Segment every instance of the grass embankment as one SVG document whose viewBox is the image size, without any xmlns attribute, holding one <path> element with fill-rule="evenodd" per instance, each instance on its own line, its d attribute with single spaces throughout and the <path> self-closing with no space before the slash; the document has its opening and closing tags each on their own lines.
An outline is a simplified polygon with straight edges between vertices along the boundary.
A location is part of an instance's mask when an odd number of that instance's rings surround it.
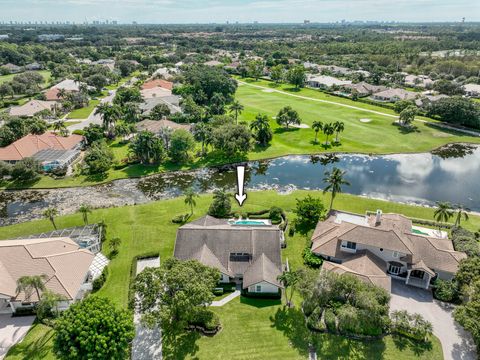
<svg viewBox="0 0 480 360">
<path fill-rule="evenodd" d="M 86 186 L 123 178 L 145 176 L 161 172 L 192 169 L 240 161 L 265 159 L 292 154 L 315 154 L 325 152 L 342 152 L 376 154 L 418 152 L 428 151 L 448 143 L 463 142 L 480 143 L 480 138 L 465 135 L 432 127 L 420 122 L 415 122 L 416 130 L 407 133 L 393 123 L 394 118 L 370 112 L 375 111 L 391 115 L 393 111 L 376 106 L 333 96 L 311 89 L 303 89 L 295 91 L 286 85 L 278 85 L 264 81 L 257 81 L 250 84 L 270 87 L 295 95 L 299 95 L 321 100 L 333 101 L 344 105 L 360 107 L 363 109 L 354 109 L 336 104 L 332 104 L 299 98 L 276 92 L 267 92 L 263 89 L 247 85 L 240 85 L 237 91 L 237 99 L 246 107 L 239 120 L 250 122 L 259 113 L 264 113 L 269 116 L 274 134 L 271 145 L 266 148 L 256 147 L 244 157 L 231 158 L 212 151 L 206 158 L 196 159 L 181 165 L 171 163 L 149 166 L 138 164 L 128 166 L 122 169 L 111 169 L 107 176 L 73 176 L 57 180 L 43 175 L 40 180 L 33 184 L 6 184 L 6 188 L 46 188 Z M 323 122 L 344 121 L 346 130 L 340 135 L 341 145 L 327 148 L 322 147 L 324 137 L 320 132 L 318 145 L 314 143 L 314 131 L 310 128 L 303 129 L 293 128 L 288 130 L 278 126 L 273 118 L 282 107 L 288 104 L 299 112 L 303 122 L 309 126 L 317 119 Z M 122 155 L 118 160 L 122 160 L 127 151 L 128 144 L 121 144 L 117 142 L 112 145 L 113 151 Z M 360 119 L 370 119 L 369 123 L 360 122 Z"/>
<path fill-rule="evenodd" d="M 225 307 L 214 309 L 219 313 L 224 329 L 213 338 L 198 338 L 190 334 L 184 340 L 180 339 L 175 351 L 184 351 L 183 356 L 196 356 L 200 359 L 213 359 L 230 358 L 235 354 L 235 359 L 277 359 L 280 353 L 284 359 L 300 359 L 306 357 L 306 344 L 300 341 L 300 332 L 305 330 L 298 322 L 298 313 L 287 314 L 279 303 L 258 301 L 252 302 L 237 299 Z M 106 221 L 107 227 L 107 239 L 118 237 L 122 240 L 118 255 L 111 261 L 109 275 L 105 285 L 97 294 L 109 298 L 120 307 L 127 307 L 131 260 L 138 255 L 159 251 L 162 260 L 172 256 L 177 227 L 171 220 L 174 216 L 188 212 L 182 197 L 143 205 L 94 210 L 89 216 L 90 222 Z M 397 360 L 415 358 L 415 349 L 395 345 L 393 338 L 388 337 L 381 341 L 361 342 L 333 336 L 322 335 L 318 337 L 319 358 L 332 359 L 393 359 Z M 362 214 L 367 210 L 381 209 L 385 212 L 394 212 L 417 218 L 432 219 L 433 209 L 358 197 L 346 194 L 339 194 L 335 201 L 336 208 Z M 250 192 L 248 199 L 241 211 L 256 211 L 269 208 L 274 204 L 283 208 L 291 220 L 294 216 L 292 212 L 296 205 L 296 198 L 301 198 L 309 194 L 323 199 L 328 204 L 329 196 L 316 191 L 297 191 L 289 195 L 280 195 L 273 191 Z M 48 220 L 40 220 L 0 228 L 0 238 L 10 238 L 52 230 L 52 226 Z M 294 237 L 287 237 L 287 248 L 282 251 L 283 260 L 287 259 L 294 270 L 303 266 L 301 254 L 310 238 L 297 233 Z M 41 335 L 49 336 L 45 328 L 41 330 L 38 326 L 33 328 L 22 344 L 15 347 L 10 353 L 18 353 L 20 347 L 27 349 L 42 343 Z M 82 225 L 82 218 L 80 213 L 58 217 L 56 221 L 59 228 Z M 205 214 L 211 202 L 211 195 L 201 195 L 198 199 L 193 218 L 197 218 Z M 441 348 L 436 338 L 432 340 L 432 350 L 426 350 L 419 359 L 441 359 Z M 480 229 L 480 217 L 473 215 L 462 225 L 472 230 Z M 165 354 L 172 359 L 178 354 L 165 347 Z M 108 254 L 108 239 L 103 250 Z M 39 351 L 52 345 L 49 341 Z M 235 204 L 234 210 L 240 210 Z"/>
</svg>

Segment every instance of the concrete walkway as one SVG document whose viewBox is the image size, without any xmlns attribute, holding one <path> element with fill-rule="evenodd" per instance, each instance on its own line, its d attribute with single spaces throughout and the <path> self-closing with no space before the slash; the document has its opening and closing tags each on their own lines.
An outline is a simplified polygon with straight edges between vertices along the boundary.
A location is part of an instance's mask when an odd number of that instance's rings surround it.
<svg viewBox="0 0 480 360">
<path fill-rule="evenodd" d="M 241 292 L 239 290 L 235 290 L 235 291 L 224 298 L 218 301 L 211 301 L 213 302 L 209 305 L 215 307 L 219 307 L 224 305 L 226 304 L 237 297 L 240 296 Z"/>
<path fill-rule="evenodd" d="M 398 310 L 406 310 L 411 313 L 419 313 L 427 320 L 431 322 L 433 326 L 433 333 L 439 338 L 441 342 L 445 360 L 473 360 L 477 359 L 476 350 L 471 335 L 462 328 L 453 318 L 453 306 L 433 299 L 431 292 L 422 289 L 409 286 L 398 280 L 392 280 L 392 290 L 390 306 L 391 311 Z"/>
<path fill-rule="evenodd" d="M 141 324 L 141 314 L 135 311 L 134 317 L 134 321 L 136 328 L 136 333 L 132 347 L 132 360 L 162 360 L 162 355 L 161 331 L 158 326 L 152 329 L 145 327 Z M 138 260 L 136 272 L 138 274 L 148 267 L 160 267 L 160 257 L 155 258 Z"/>
<path fill-rule="evenodd" d="M 36 316 L 13 317 L 9 314 L 0 314 L 0 360 L 4 358 L 10 348 L 11 347 L 22 340 L 30 328 Z"/>
</svg>

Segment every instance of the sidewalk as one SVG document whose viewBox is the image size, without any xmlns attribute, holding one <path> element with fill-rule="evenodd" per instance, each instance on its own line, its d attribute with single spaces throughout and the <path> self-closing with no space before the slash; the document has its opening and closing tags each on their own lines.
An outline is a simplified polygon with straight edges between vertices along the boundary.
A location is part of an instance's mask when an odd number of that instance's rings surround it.
<svg viewBox="0 0 480 360">
<path fill-rule="evenodd" d="M 217 307 L 223 306 L 240 295 L 241 291 L 237 290 L 235 291 L 226 297 L 218 301 L 213 301 L 210 305 L 210 306 Z"/>
</svg>

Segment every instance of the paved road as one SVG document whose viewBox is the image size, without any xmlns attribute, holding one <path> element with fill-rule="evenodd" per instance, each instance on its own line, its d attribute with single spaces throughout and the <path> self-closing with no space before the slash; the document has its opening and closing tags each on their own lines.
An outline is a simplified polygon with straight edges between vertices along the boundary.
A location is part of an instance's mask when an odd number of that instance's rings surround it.
<svg viewBox="0 0 480 360">
<path fill-rule="evenodd" d="M 30 328 L 35 318 L 34 316 L 17 317 L 13 317 L 9 314 L 2 314 L 0 317 L 0 360 L 3 359 L 6 354 L 11 347 L 22 340 Z"/>
<path fill-rule="evenodd" d="M 453 310 L 453 306 L 433 299 L 431 293 L 425 290 L 408 286 L 401 282 L 396 280 L 392 280 L 392 290 L 390 306 L 390 310 L 404 310 L 421 314 L 424 318 L 432 323 L 433 327 L 433 333 L 439 338 L 441 342 L 445 360 L 473 360 L 477 359 L 475 346 L 471 337 L 459 324 L 454 321 L 452 314 Z"/>
<path fill-rule="evenodd" d="M 100 115 L 96 114 L 95 113 L 96 108 L 94 108 L 90 114 L 87 119 L 68 119 L 68 121 L 81 121 L 80 123 L 74 124 L 68 127 L 68 130 L 71 132 L 75 130 L 83 129 L 91 124 L 96 124 L 100 125 L 102 124 L 102 120 Z M 100 103 L 108 103 L 108 104 L 112 103 L 114 97 L 116 92 L 116 90 L 112 90 L 112 93 L 102 99 L 101 99 Z"/>
<path fill-rule="evenodd" d="M 132 352 L 132 360 L 162 360 L 162 354 L 161 331 L 159 327 L 151 329 L 143 326 L 140 321 L 141 316 L 137 311 L 134 316 L 134 320 L 136 328 L 136 334 L 133 341 Z M 138 274 L 146 268 L 149 267 L 160 267 L 160 257 L 156 258 L 140 260 L 137 263 L 137 269 L 136 273 Z"/>
</svg>

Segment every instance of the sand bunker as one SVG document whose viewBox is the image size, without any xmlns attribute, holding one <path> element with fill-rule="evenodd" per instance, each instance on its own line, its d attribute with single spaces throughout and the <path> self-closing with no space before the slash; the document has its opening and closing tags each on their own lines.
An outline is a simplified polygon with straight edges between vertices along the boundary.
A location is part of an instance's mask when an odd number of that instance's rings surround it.
<svg viewBox="0 0 480 360">
<path fill-rule="evenodd" d="M 275 91 L 271 89 L 263 89 L 262 92 L 271 93 Z"/>
<path fill-rule="evenodd" d="M 360 119 L 360 122 L 364 123 L 368 123 L 372 121 L 371 119 L 367 118 L 364 118 Z"/>
<path fill-rule="evenodd" d="M 297 125 L 292 124 L 291 127 L 300 128 L 304 129 L 305 128 L 309 128 L 309 125 L 305 124 L 301 124 Z"/>
</svg>

